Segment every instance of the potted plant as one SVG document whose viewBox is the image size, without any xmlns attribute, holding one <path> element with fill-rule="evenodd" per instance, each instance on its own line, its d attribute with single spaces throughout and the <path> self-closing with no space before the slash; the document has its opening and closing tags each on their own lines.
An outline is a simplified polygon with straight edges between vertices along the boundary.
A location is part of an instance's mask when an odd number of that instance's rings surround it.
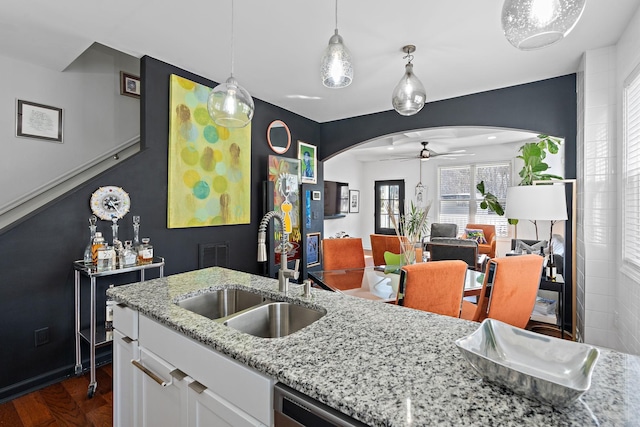
<svg viewBox="0 0 640 427">
<path fill-rule="evenodd" d="M 532 185 L 533 181 L 543 180 L 562 179 L 562 177 L 557 175 L 545 173 L 549 168 L 549 165 L 544 161 L 548 153 L 556 155 L 559 151 L 559 145 L 563 142 L 559 139 L 545 134 L 539 134 L 538 141 L 525 143 L 518 149 L 521 154 L 516 157 L 522 160 L 524 164 L 519 173 L 521 180 L 519 185 Z M 504 215 L 504 210 L 497 197 L 493 194 L 485 190 L 485 183 L 482 181 L 475 186 L 482 196 L 480 207 L 492 211 L 501 216 Z M 509 224 L 514 225 L 518 223 L 518 219 L 508 219 Z"/>
<path fill-rule="evenodd" d="M 427 218 L 431 205 L 430 201 L 423 207 L 417 206 L 411 201 L 407 209 L 405 209 L 405 214 L 401 215 L 397 221 L 389 208 L 387 209 L 390 219 L 400 243 L 402 259 L 402 264 L 411 264 L 415 262 L 415 248 L 417 243 L 421 242 L 422 235 L 426 234 L 428 227 L 428 222 Z"/>
</svg>

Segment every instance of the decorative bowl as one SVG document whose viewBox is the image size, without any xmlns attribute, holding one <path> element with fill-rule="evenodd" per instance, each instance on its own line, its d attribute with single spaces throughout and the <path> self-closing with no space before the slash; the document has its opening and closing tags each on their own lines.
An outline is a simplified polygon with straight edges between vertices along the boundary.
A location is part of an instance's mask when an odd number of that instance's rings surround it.
<svg viewBox="0 0 640 427">
<path fill-rule="evenodd" d="M 485 319 L 479 328 L 469 336 L 459 339 L 455 343 L 465 358 L 482 377 L 491 382 L 498 384 L 526 397 L 557 407 L 565 406 L 577 399 L 590 388 L 591 375 L 599 355 L 598 349 L 589 345 L 547 336 L 514 327 L 494 319 Z"/>
</svg>

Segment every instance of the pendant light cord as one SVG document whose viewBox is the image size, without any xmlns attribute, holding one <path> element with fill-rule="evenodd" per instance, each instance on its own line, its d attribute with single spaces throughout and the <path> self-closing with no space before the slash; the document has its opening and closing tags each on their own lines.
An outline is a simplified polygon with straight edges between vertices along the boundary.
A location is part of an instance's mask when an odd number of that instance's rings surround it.
<svg viewBox="0 0 640 427">
<path fill-rule="evenodd" d="M 336 0 L 335 3 L 335 23 L 336 21 L 335 29 L 336 35 L 338 32 L 338 0 Z"/>
<path fill-rule="evenodd" d="M 231 0 L 231 77 L 233 77 L 234 69 L 234 0 Z"/>
</svg>

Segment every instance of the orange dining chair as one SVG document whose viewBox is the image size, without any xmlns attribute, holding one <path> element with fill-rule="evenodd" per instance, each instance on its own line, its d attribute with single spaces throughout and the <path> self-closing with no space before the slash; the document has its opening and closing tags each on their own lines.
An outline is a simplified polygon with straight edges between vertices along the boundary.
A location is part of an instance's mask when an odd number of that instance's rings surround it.
<svg viewBox="0 0 640 427">
<path fill-rule="evenodd" d="M 486 318 L 492 318 L 520 328 L 525 328 L 529 320 L 534 307 L 541 277 L 543 261 L 541 256 L 534 254 L 491 259 L 487 265 L 483 285 L 478 298 L 478 303 L 474 304 L 466 300 L 462 301 L 462 311 L 460 317 L 464 319 L 480 322 Z"/>
<path fill-rule="evenodd" d="M 394 235 L 371 234 L 370 237 L 371 247 L 374 265 L 377 266 L 388 264 L 385 260 L 384 253 L 389 252 L 395 254 L 400 254 L 402 250 L 401 249 L 400 241 L 397 235 L 393 234 Z M 421 262 L 423 250 L 417 247 L 415 252 L 416 262 Z"/>
<path fill-rule="evenodd" d="M 353 268 L 365 268 L 365 260 L 364 251 L 361 238 L 338 238 L 334 239 L 322 239 L 322 257 L 324 270 L 339 270 Z"/>
<path fill-rule="evenodd" d="M 397 304 L 412 308 L 448 316 L 459 317 L 462 303 L 467 265 L 464 261 L 456 260 L 449 260 L 447 261 L 437 261 L 407 265 L 402 267 L 400 282 L 400 289 L 398 293 Z"/>
</svg>

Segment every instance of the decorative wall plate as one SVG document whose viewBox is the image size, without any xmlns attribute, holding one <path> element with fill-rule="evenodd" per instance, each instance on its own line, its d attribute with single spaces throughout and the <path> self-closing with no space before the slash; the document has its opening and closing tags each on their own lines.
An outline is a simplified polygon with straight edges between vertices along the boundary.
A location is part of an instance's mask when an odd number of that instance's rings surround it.
<svg viewBox="0 0 640 427">
<path fill-rule="evenodd" d="M 130 206 L 130 199 L 128 193 L 124 191 L 121 187 L 111 186 L 105 186 L 97 189 L 92 195 L 90 201 L 90 206 L 94 214 L 99 218 L 103 220 L 111 220 L 114 218 L 121 219 L 125 214 L 129 212 Z"/>
</svg>

